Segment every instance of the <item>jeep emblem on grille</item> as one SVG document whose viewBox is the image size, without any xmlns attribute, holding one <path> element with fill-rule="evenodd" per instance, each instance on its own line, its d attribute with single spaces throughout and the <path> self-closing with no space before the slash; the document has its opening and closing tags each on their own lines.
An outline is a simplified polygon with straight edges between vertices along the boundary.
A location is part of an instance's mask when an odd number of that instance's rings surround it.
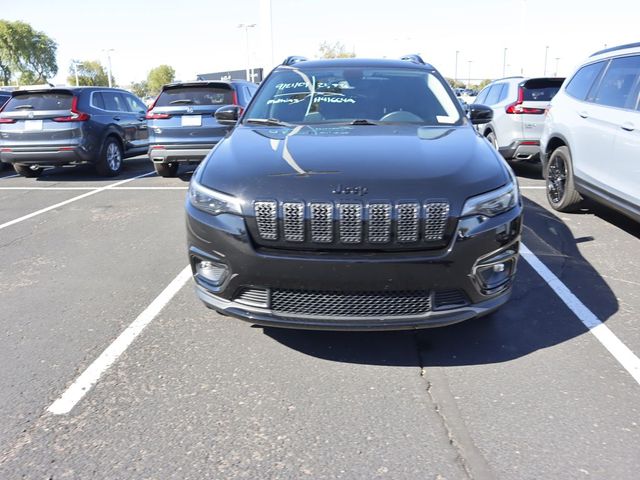
<svg viewBox="0 0 640 480">
<path fill-rule="evenodd" d="M 349 194 L 358 195 L 362 196 L 368 193 L 368 188 L 363 186 L 345 186 L 339 185 L 332 190 L 332 194 Z"/>
</svg>

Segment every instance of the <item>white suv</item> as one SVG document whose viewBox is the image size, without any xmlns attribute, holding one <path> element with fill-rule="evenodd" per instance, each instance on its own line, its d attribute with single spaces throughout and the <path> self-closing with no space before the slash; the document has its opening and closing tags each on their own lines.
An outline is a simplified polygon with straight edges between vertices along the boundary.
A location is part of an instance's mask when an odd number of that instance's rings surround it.
<svg viewBox="0 0 640 480">
<path fill-rule="evenodd" d="M 544 115 L 551 100 L 562 84 L 564 78 L 536 78 L 510 77 L 494 81 L 482 90 L 475 99 L 474 103 L 490 106 L 494 112 L 492 121 L 488 124 L 479 126 L 478 130 L 502 155 L 506 159 L 512 161 L 525 161 L 538 162 L 540 155 L 540 138 L 544 122 Z"/>
<path fill-rule="evenodd" d="M 607 49 L 593 54 L 563 86 L 552 102 L 546 120 L 541 140 L 543 171 L 547 184 L 547 198 L 554 209 L 565 212 L 578 208 L 583 195 L 593 198 L 640 221 L 640 42 Z"/>
</svg>

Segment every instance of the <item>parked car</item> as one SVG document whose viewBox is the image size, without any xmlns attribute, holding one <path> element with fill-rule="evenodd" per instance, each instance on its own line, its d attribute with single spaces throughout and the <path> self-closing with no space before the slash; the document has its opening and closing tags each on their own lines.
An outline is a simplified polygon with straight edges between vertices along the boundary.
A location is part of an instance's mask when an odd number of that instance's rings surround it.
<svg viewBox="0 0 640 480">
<path fill-rule="evenodd" d="M 148 143 L 147 125 L 144 117 L 146 109 L 141 100 L 125 90 L 103 87 L 69 87 L 65 88 L 47 88 L 13 91 L 9 100 L 0 110 L 0 161 L 12 164 L 16 172 L 27 177 L 39 176 L 44 168 L 62 165 L 93 164 L 100 175 L 113 176 L 121 173 L 123 158 L 147 152 Z"/>
<path fill-rule="evenodd" d="M 146 114 L 149 126 L 150 136 L 149 155 L 158 174 L 167 177 L 175 176 L 180 163 L 198 163 L 204 158 L 211 148 L 223 138 L 229 130 L 230 126 L 220 124 L 215 118 L 214 114 L 221 106 L 238 105 L 242 108 L 246 107 L 257 88 L 255 84 L 242 80 L 233 80 L 229 81 L 203 81 L 184 83 L 175 83 L 164 86 L 161 92 Z"/>
<path fill-rule="evenodd" d="M 554 98 L 547 116 L 541 140 L 543 155 L 543 171 L 547 184 L 547 198 L 553 209 L 565 212 L 573 211 L 580 207 L 583 196 L 594 199 L 624 213 L 640 222 L 640 42 L 607 49 L 595 53 L 579 67 Z"/>
<path fill-rule="evenodd" d="M 559 89 L 564 79 L 560 78 L 536 78 L 510 77 L 497 80 L 486 86 L 475 99 L 475 103 L 489 105 L 494 111 L 493 120 L 489 123 L 478 127 L 480 132 L 501 154 L 504 158 L 510 161 L 527 161 L 536 163 L 540 161 L 540 137 L 544 123 L 545 113 L 550 101 Z"/>
<path fill-rule="evenodd" d="M 446 325 L 487 314 L 508 301 L 516 269 L 522 218 L 522 207 L 517 182 L 508 164 L 471 126 L 490 121 L 492 112 L 487 106 L 471 105 L 468 118 L 444 78 L 416 55 L 397 60 L 338 59 L 309 61 L 296 57 L 289 58 L 265 79 L 239 121 L 240 106 L 221 107 L 216 113 L 217 121 L 235 128 L 211 151 L 192 177 L 186 204 L 189 254 L 198 295 L 209 308 L 253 323 L 284 327 L 328 329 L 403 329 Z"/>
</svg>

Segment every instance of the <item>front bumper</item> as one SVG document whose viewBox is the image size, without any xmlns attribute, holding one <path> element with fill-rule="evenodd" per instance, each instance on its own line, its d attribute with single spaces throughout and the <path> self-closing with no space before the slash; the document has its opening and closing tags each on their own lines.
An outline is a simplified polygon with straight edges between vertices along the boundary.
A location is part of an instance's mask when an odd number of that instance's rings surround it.
<svg viewBox="0 0 640 480">
<path fill-rule="evenodd" d="M 228 214 L 213 216 L 197 210 L 187 201 L 187 217 L 189 254 L 198 296 L 210 308 L 256 324 L 294 328 L 343 330 L 390 330 L 432 327 L 446 325 L 485 315 L 495 310 L 508 300 L 516 268 L 518 246 L 522 224 L 522 205 L 501 215 L 481 221 L 475 218 L 464 219 L 458 222 L 457 233 L 446 249 L 435 251 L 388 252 L 346 251 L 323 252 L 270 249 L 255 246 L 241 217 Z M 376 315 L 367 310 L 365 315 L 306 314 L 272 309 L 268 298 L 271 291 L 320 292 L 348 292 L 352 294 L 411 292 L 420 291 L 432 295 L 442 292 L 458 291 L 467 301 L 444 309 L 433 304 L 424 311 L 398 315 L 387 313 Z M 227 271 L 219 285 L 212 284 L 197 273 L 196 266 L 201 260 L 226 267 Z M 488 286 L 479 272 L 491 268 L 496 261 L 508 265 L 504 281 Z M 241 296 L 248 289 L 266 291 L 265 304 L 248 304 Z"/>
<path fill-rule="evenodd" d="M 77 164 L 90 163 L 92 156 L 81 147 L 71 147 L 67 146 L 53 147 L 36 147 L 20 148 L 2 147 L 0 150 L 0 161 L 7 163 L 16 164 L 48 166 L 70 165 Z"/>
<path fill-rule="evenodd" d="M 205 158 L 205 157 L 216 144 L 198 144 L 193 146 L 177 145 L 150 145 L 148 152 L 149 158 L 155 163 L 194 162 L 198 162 Z"/>
</svg>

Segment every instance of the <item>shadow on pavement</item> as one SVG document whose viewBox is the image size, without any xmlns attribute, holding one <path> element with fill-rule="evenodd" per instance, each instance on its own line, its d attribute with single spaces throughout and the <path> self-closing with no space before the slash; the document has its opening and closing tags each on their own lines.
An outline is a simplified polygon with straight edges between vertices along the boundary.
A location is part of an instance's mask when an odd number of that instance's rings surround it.
<svg viewBox="0 0 640 480">
<path fill-rule="evenodd" d="M 508 303 L 492 315 L 447 327 L 403 332 L 339 332 L 301 331 L 271 328 L 263 328 L 265 334 L 288 347 L 306 354 L 333 361 L 363 364 L 405 366 L 446 366 L 487 364 L 509 361 L 561 343 L 584 334 L 587 330 L 533 269 L 521 258 L 512 297 Z M 617 299 L 603 278 L 580 254 L 576 240 L 561 220 L 547 210 L 533 202 L 526 200 L 524 240 L 530 250 L 568 286 L 601 320 L 605 321 L 619 309 Z"/>
<path fill-rule="evenodd" d="M 152 165 L 147 156 L 142 157 L 134 157 L 124 160 L 122 172 L 118 176 L 112 177 L 105 177 L 97 174 L 94 167 L 88 164 L 66 167 L 58 167 L 47 169 L 38 178 L 32 179 L 38 182 L 80 182 L 84 181 L 112 183 L 146 173 L 154 170 Z"/>
<path fill-rule="evenodd" d="M 510 163 L 510 165 L 516 175 L 516 176 L 525 178 L 541 180 L 543 178 L 542 173 L 542 168 L 540 163 L 526 162 L 513 162 L 515 163 Z"/>
</svg>

